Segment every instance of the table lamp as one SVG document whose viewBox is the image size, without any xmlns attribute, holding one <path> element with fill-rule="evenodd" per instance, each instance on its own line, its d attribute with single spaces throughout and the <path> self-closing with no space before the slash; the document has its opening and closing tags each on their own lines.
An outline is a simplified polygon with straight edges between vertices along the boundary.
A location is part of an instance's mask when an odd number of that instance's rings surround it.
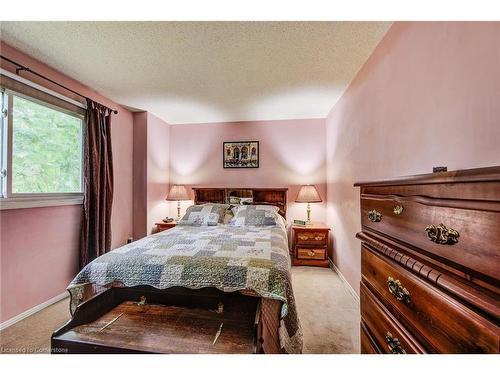
<svg viewBox="0 0 500 375">
<path fill-rule="evenodd" d="M 301 187 L 295 202 L 300 203 L 307 203 L 307 224 L 311 224 L 310 215 L 311 210 L 310 203 L 323 202 L 315 186 L 313 185 L 305 185 Z"/>
<path fill-rule="evenodd" d="M 181 218 L 180 213 L 181 209 L 180 202 L 182 200 L 189 200 L 189 197 L 187 193 L 186 188 L 182 185 L 173 185 L 170 190 L 166 199 L 166 200 L 173 201 L 177 201 L 177 220 L 178 222 Z"/>
</svg>

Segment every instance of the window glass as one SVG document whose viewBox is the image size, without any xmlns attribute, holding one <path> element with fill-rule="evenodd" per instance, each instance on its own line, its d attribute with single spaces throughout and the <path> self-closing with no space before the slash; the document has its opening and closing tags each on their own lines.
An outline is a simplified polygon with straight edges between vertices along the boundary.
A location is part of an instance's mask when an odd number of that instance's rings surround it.
<svg viewBox="0 0 500 375">
<path fill-rule="evenodd" d="M 69 114 L 21 97 L 13 95 L 12 120 L 12 193 L 16 194 L 29 193 L 69 193 L 82 191 L 82 118 Z"/>
</svg>

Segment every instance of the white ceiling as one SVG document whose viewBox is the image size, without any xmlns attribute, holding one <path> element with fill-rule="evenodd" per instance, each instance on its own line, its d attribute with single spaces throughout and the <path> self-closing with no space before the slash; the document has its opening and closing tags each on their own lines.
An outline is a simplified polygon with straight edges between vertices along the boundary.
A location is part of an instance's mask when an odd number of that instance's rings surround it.
<svg viewBox="0 0 500 375">
<path fill-rule="evenodd" d="M 1 22 L 0 31 L 2 40 L 83 83 L 120 104 L 140 110 L 147 110 L 171 124 L 179 123 L 316 118 L 325 117 L 389 28 L 390 22 Z"/>
</svg>

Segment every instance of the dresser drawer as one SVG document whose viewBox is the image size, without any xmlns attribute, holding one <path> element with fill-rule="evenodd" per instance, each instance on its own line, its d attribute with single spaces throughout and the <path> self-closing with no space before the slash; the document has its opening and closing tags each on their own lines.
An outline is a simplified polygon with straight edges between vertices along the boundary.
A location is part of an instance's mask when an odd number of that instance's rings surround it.
<svg viewBox="0 0 500 375">
<path fill-rule="evenodd" d="M 326 248 L 307 248 L 297 247 L 297 258 L 300 259 L 309 259 L 322 260 L 326 259 Z"/>
<path fill-rule="evenodd" d="M 405 324 L 413 330 L 415 334 L 422 337 L 427 350 L 432 352 L 455 353 L 495 353 L 499 352 L 500 328 L 451 297 L 385 257 L 362 245 L 362 280 L 379 294 L 384 302 L 396 315 L 401 317 Z M 388 287 L 392 288 L 392 295 Z"/>
<path fill-rule="evenodd" d="M 481 209 L 472 209 L 468 202 L 418 197 L 373 196 L 362 195 L 361 202 L 362 225 L 366 227 L 417 247 L 437 256 L 452 262 L 468 273 L 473 270 L 474 274 L 479 273 L 495 279 L 500 279 L 500 252 L 499 248 L 500 238 L 500 203 L 489 202 L 487 208 Z M 446 228 L 450 233 L 446 244 Z M 480 208 L 479 202 L 474 205 Z M 438 227 L 441 223 L 446 227 Z M 456 242 L 452 241 L 455 234 Z M 398 211 L 397 206 L 403 209 Z M 454 229 L 457 233 L 450 231 Z"/>
<path fill-rule="evenodd" d="M 305 230 L 295 229 L 295 243 L 298 245 L 308 245 L 323 246 L 327 246 L 328 242 L 328 230 Z"/>
<path fill-rule="evenodd" d="M 365 325 L 362 321 L 360 327 L 360 340 L 361 354 L 379 354 L 380 352 L 370 334 L 369 334 Z"/>
<path fill-rule="evenodd" d="M 395 319 L 388 311 L 365 286 L 361 284 L 360 296 L 361 308 L 361 315 L 362 323 L 366 324 L 369 334 L 376 343 L 376 345 L 383 353 L 396 354 L 425 353 L 420 346 L 400 324 Z"/>
</svg>

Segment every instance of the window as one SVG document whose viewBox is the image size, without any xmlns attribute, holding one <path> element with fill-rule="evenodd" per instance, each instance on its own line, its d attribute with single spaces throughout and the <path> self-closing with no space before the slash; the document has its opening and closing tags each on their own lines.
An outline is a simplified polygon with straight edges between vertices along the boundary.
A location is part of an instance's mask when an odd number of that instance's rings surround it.
<svg viewBox="0 0 500 375">
<path fill-rule="evenodd" d="M 1 139 L 2 151 L 1 196 L 4 200 L 36 199 L 59 199 L 71 197 L 81 197 L 83 188 L 82 179 L 83 164 L 82 159 L 83 122 L 84 118 L 81 113 L 75 113 L 35 98 L 6 89 L 2 89 L 2 124 Z"/>
</svg>

